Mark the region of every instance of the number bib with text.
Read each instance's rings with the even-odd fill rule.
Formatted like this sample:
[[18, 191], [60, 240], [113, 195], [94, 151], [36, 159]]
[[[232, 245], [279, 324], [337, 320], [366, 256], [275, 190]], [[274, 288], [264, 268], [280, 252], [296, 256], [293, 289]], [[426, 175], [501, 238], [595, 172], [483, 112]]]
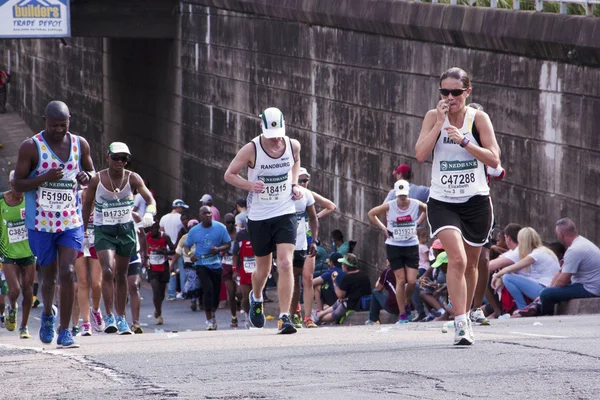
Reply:
[[219, 257], [218, 255], [214, 255], [210, 254], [212, 255], [205, 255], [200, 257], [196, 264], [197, 265], [205, 266], [217, 264], [219, 263]]
[[478, 161], [474, 159], [469, 161], [440, 161], [440, 183], [444, 188], [444, 192], [450, 194], [460, 193], [461, 194], [468, 194], [471, 188], [476, 182], [476, 171], [478, 167]]
[[393, 241], [406, 241], [411, 239], [416, 236], [416, 226], [415, 222], [406, 222], [398, 223], [396, 222], [392, 224], [393, 230]]
[[122, 200], [120, 201], [109, 201], [102, 204], [102, 220], [104, 225], [111, 225], [124, 224], [132, 220], [132, 213], [133, 201], [129, 200]]
[[149, 260], [150, 264], [155, 265], [161, 265], [165, 263], [166, 259], [165, 255], [162, 254], [152, 253], [149, 256]]
[[287, 198], [291, 196], [291, 186], [288, 181], [288, 173], [277, 176], [260, 176], [259, 179], [263, 181], [265, 184], [263, 191], [258, 196], [259, 202], [265, 204], [273, 204], [279, 202], [282, 198]]
[[229, 254], [225, 254], [222, 259], [222, 264], [229, 265], [233, 265], [233, 256]]
[[28, 232], [24, 221], [20, 221], [14, 222], [8, 221], [7, 224], [9, 243], [16, 243], [24, 241], [28, 239]]
[[70, 181], [63, 180], [55, 182], [49, 182], [44, 186], [40, 186], [37, 191], [37, 201], [41, 209], [45, 211], [69, 211], [76, 210], [74, 186], [75, 188], [75, 181]]
[[243, 263], [244, 269], [246, 273], [251, 273], [256, 270], [256, 262], [255, 257], [245, 257]]

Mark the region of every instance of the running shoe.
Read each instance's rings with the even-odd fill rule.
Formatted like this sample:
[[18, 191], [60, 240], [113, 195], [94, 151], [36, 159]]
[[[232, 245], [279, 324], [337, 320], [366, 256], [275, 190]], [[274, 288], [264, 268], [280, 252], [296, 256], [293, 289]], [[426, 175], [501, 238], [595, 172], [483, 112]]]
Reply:
[[217, 329], [216, 328], [213, 323], [213, 320], [207, 320], [206, 322], [205, 320], [206, 328], [204, 328], [208, 331], [212, 331]]
[[91, 316], [90, 320], [93, 328], [96, 332], [101, 332], [105, 330], [105, 322], [102, 316], [102, 315], [101, 311], [94, 311], [93, 308], [90, 311], [90, 316]]
[[526, 317], [531, 317], [536, 316], [540, 314], [539, 303], [537, 303], [533, 302], [523, 309], [518, 311], [521, 316]]
[[318, 315], [317, 315], [320, 310], [314, 309], [311, 312], [311, 316], [313, 321], [316, 323], [318, 323], [319, 320]]
[[311, 317], [306, 317], [304, 320], [304, 324], [306, 327], [307, 328], [317, 328], [317, 324], [313, 321]]
[[365, 325], [376, 325], [379, 323], [376, 321], [371, 321], [369, 318], [365, 323]]
[[21, 339], [30, 339], [31, 337], [31, 335], [29, 334], [27, 326], [25, 327], [23, 327], [19, 328], [20, 338]]
[[455, 324], [455, 334], [454, 345], [458, 345], [463, 346], [472, 345], [474, 342], [470, 332], [468, 322], [466, 321], [455, 321], [454, 326]]
[[411, 322], [419, 322], [423, 321], [426, 317], [427, 316], [423, 313], [417, 312], [416, 313]]
[[80, 346], [75, 341], [71, 333], [68, 329], [64, 329], [59, 335], [57, 339], [57, 347], [60, 348], [79, 348]]
[[156, 319], [156, 325], [163, 325], [164, 321], [162, 316], [158, 316]]
[[92, 331], [91, 324], [89, 323], [82, 323], [84, 324], [80, 325], [80, 336], [92, 336]]
[[[55, 326], [56, 316], [58, 311], [56, 306], [52, 306], [53, 315], [47, 317], [42, 311], [41, 318], [41, 324], [39, 334], [40, 339], [43, 343], [47, 343], [47, 344], [51, 343], [54, 339], [55, 335], [55, 331], [54, 326]], [[67, 329], [68, 334], [70, 334]]]
[[17, 310], [16, 308], [12, 308], [8, 310], [8, 315], [6, 318], [5, 322], [5, 326], [8, 331], [13, 331], [16, 329], [17, 315]]
[[468, 332], [470, 336], [472, 342], [474, 343], [475, 339], [475, 333], [474, 335], [473, 325], [472, 321], [468, 318], [467, 317], [468, 331]]
[[177, 293], [176, 295], [176, 299], [183, 299], [183, 294], [181, 293]]
[[167, 297], [167, 300], [170, 301], [175, 301], [176, 299], [176, 297], [175, 297], [169, 296], [171, 297]]
[[253, 291], [251, 291], [249, 296], [250, 302], [250, 321], [253, 327], [258, 328], [263, 328], [265, 324], [266, 319], [264, 313], [264, 306], [262, 301], [255, 301], [253, 295]]
[[104, 332], [108, 334], [115, 333], [118, 331], [114, 315], [113, 314], [109, 314], [106, 319], [105, 322], [105, 327]]
[[73, 326], [71, 332], [72, 336], [74, 337], [78, 336], [78, 335], [80, 331], [78, 326]]
[[488, 319], [481, 308], [477, 308], [473, 310], [469, 313], [469, 318], [472, 323], [475, 323], [486, 326], [490, 325], [490, 323]]
[[297, 314], [292, 314], [290, 319], [292, 323], [297, 329], [302, 328], [302, 321], [301, 317]]
[[1, 317], [0, 315], [0, 328], [4, 328], [6, 327], [5, 322], [5, 318], [3, 314]]
[[230, 327], [235, 328], [237, 328], [239, 326], [237, 317], [232, 317]]
[[397, 322], [395, 323], [398, 324], [405, 324], [409, 322], [409, 316], [407, 312], [402, 312], [404, 313], [401, 313]]
[[297, 330], [287, 314], [282, 315], [278, 320], [278, 334], [292, 334], [297, 332]]
[[131, 335], [132, 333], [126, 320], [124, 316], [117, 316], [116, 325], [118, 330], [118, 334], [121, 335]]
[[190, 307], [193, 312], [197, 311], [197, 303], [194, 299], [191, 303]]
[[212, 321], [214, 329], [215, 330], [217, 330], [217, 324], [218, 326], [216, 318], [214, 316], [215, 314], [213, 313], [213, 317]]
[[134, 322], [131, 327], [131, 330], [136, 334], [142, 334], [144, 333], [139, 322]]
[[38, 296], [34, 296], [33, 299], [32, 309], [33, 308], [37, 308], [39, 306], [40, 302], [38, 298], [36, 297]]

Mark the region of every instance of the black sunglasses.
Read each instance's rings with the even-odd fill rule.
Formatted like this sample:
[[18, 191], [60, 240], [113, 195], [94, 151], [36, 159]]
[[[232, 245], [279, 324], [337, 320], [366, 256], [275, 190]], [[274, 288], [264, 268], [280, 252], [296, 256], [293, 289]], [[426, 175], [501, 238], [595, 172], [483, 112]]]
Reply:
[[453, 97], [457, 97], [462, 95], [468, 88], [456, 89], [448, 89], [440, 88], [439, 91], [442, 96], [447, 96], [451, 93]]
[[309, 181], [309, 179], [307, 178], [301, 178], [303, 179], [299, 179], [298, 182], [301, 183], [308, 183]]
[[130, 157], [131, 156], [127, 155], [111, 154], [110, 157], [113, 161], [117, 162], [120, 161], [125, 163], [130, 161]]

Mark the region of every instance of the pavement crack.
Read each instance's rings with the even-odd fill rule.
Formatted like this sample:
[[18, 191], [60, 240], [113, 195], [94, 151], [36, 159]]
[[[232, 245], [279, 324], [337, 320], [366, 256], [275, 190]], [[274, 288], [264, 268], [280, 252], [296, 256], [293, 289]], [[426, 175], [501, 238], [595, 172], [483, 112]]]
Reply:
[[600, 357], [575, 351], [558, 349], [540, 346], [533, 345], [529, 344], [519, 343], [507, 341], [491, 341], [494, 343], [503, 344], [522, 347], [534, 349], [545, 350], [566, 354], [584, 357], [589, 358], [596, 360], [600, 360]]

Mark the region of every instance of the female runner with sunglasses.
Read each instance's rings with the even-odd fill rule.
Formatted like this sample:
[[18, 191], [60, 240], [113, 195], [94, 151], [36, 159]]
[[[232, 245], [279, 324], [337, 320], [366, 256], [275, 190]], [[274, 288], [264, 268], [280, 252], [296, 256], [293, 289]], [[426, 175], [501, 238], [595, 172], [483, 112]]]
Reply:
[[[106, 158], [109, 168], [99, 172], [90, 182], [83, 200], [83, 217], [86, 230], [93, 203], [94, 205], [94, 244], [103, 272], [102, 292], [106, 310], [105, 333], [133, 334], [125, 318], [126, 303], [128, 291], [127, 280], [130, 259], [137, 251], [137, 234], [132, 214], [133, 204], [133, 189], [137, 189], [148, 205], [141, 223], [144, 228], [153, 225], [153, 217], [156, 213], [156, 203], [141, 177], [125, 168], [132, 156], [126, 143], [115, 142], [110, 145]], [[116, 319], [113, 313], [113, 305], [116, 312]]]
[[472, 90], [469, 77], [461, 68], [451, 68], [440, 76], [440, 99], [436, 109], [428, 111], [424, 119], [420, 135], [415, 147], [417, 161], [424, 162], [433, 151], [432, 178], [430, 195], [427, 205], [427, 215], [432, 237], [437, 236], [441, 241], [448, 256], [447, 287], [456, 314], [454, 345], [470, 345], [474, 343], [472, 328], [467, 313], [471, 305], [477, 280], [477, 266], [481, 248], [485, 243], [492, 227], [493, 217], [485, 166], [497, 168], [500, 160], [500, 151], [489, 116], [484, 112], [468, 107], [465, 102]]

